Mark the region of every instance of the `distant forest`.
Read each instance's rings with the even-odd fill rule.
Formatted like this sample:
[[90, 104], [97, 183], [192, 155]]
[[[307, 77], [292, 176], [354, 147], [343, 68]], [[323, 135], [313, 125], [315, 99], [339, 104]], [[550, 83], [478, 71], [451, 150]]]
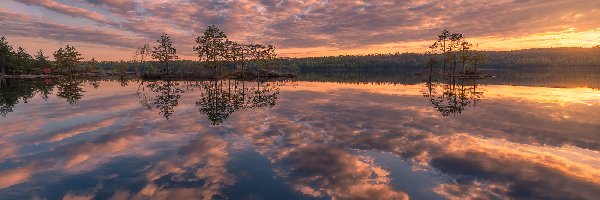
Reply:
[[[563, 48], [542, 48], [521, 50], [505, 51], [480, 51], [486, 58], [482, 65], [482, 69], [522, 69], [580, 70], [600, 70], [600, 47], [589, 48], [565, 47]], [[348, 55], [323, 57], [291, 58], [277, 58], [275, 66], [280, 69], [286, 71], [306, 72], [310, 73], [319, 72], [330, 72], [341, 71], [345, 72], [354, 71], [412, 71], [421, 69], [426, 67], [429, 58], [432, 54], [412, 53], [396, 53], [391, 54]], [[174, 60], [171, 65], [176, 71], [194, 68], [202, 64], [197, 61], [187, 60]], [[103, 70], [111, 70], [116, 68], [122, 62], [112, 61], [102, 61], [96, 65]], [[137, 63], [128, 61], [129, 71], [134, 71]], [[149, 65], [156, 64], [156, 61], [148, 61]], [[87, 62], [82, 63], [85, 66]]]
[[[600, 71], [600, 46], [589, 48], [568, 47], [556, 48], [543, 48], [507, 51], [478, 51], [470, 49], [471, 45], [463, 39], [462, 34], [451, 34], [446, 30], [439, 35], [437, 41], [431, 47], [434, 53], [405, 53], [331, 56], [327, 57], [316, 57], [298, 58], [276, 57], [274, 47], [270, 45], [266, 46], [257, 44], [241, 44], [227, 40], [227, 36], [216, 27], [210, 25], [204, 34], [196, 39], [198, 46], [193, 48], [198, 54], [200, 60], [177, 60], [176, 51], [167, 35], [163, 35], [158, 41], [159, 46], [152, 48], [147, 44], [136, 49], [136, 57], [131, 61], [97, 61], [93, 59], [85, 61], [73, 46], [68, 46], [59, 49], [53, 53], [54, 61], [50, 61], [41, 50], [35, 55], [29, 55], [20, 47], [14, 50], [4, 37], [0, 38], [0, 62], [1, 74], [36, 74], [52, 72], [61, 74], [96, 73], [138, 74], [147, 71], [157, 71], [175, 74], [195, 73], [200, 74], [209, 71], [258, 71], [263, 68], [280, 72], [303, 75], [335, 73], [339, 72], [348, 73], [366, 72], [371, 73], [388, 73], [392, 72], [409, 74], [418, 73], [425, 69], [432, 71], [446, 70], [446, 63], [452, 63], [452, 70], [465, 70], [467, 66], [475, 67], [474, 71], [497, 70], [543, 70], [547, 72], [568, 71], [585, 71], [597, 73]], [[147, 60], [150, 55], [159, 61]]]

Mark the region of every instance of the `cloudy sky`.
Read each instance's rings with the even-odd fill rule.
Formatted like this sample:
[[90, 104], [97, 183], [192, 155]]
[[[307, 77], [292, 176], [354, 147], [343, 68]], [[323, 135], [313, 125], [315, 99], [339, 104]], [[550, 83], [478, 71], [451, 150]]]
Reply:
[[217, 25], [226, 32], [231, 39], [247, 43], [275, 44], [279, 56], [300, 57], [352, 54], [407, 52], [425, 52], [426, 48], [444, 28], [464, 34], [482, 50], [504, 50], [543, 47], [581, 46], [586, 47], [600, 44], [600, 0], [455, 0], [451, 1], [409, 0], [365, 0], [361, 1], [343, 0], [119, 0], [1, 0], [0, 5], [0, 35], [5, 36], [13, 46], [21, 46], [32, 53], [42, 48], [48, 54], [67, 44], [75, 45], [87, 60], [93, 57], [100, 60], [132, 59], [134, 47], [147, 43], [154, 45], [156, 39], [164, 32], [172, 36], [181, 58], [195, 59], [192, 49], [194, 38], [204, 31], [207, 25]]

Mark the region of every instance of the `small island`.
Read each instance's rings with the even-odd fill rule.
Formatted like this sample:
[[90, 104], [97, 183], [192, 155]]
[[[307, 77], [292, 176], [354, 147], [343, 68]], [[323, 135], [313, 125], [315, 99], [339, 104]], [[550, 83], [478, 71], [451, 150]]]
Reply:
[[[60, 48], [53, 53], [54, 61], [50, 61], [41, 49], [33, 57], [20, 47], [15, 51], [4, 37], [0, 37], [0, 54], [1, 66], [0, 77], [7, 78], [47, 78], [63, 76], [72, 76], [82, 78], [94, 77], [119, 78], [164, 79], [239, 79], [244, 80], [282, 78], [294, 78], [297, 73], [280, 71], [284, 58], [277, 58], [274, 46], [258, 44], [242, 44], [228, 39], [226, 34], [214, 25], [210, 25], [202, 35], [197, 37], [193, 49], [199, 59], [195, 61], [178, 61], [177, 50], [174, 46], [171, 37], [166, 33], [160, 36], [155, 47], [151, 47], [148, 43], [136, 48], [133, 59], [129, 61], [107, 61], [99, 62], [93, 58], [88, 61], [81, 61], [84, 59], [74, 46], [68, 45], [64, 48]], [[99, 65], [104, 65], [103, 69], [99, 69]]]

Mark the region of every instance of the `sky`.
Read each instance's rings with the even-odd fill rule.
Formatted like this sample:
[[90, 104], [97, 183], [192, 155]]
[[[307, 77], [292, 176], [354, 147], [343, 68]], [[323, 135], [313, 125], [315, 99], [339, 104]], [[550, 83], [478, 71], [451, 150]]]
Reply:
[[195, 44], [194, 39], [204, 31], [208, 25], [216, 25], [227, 34], [230, 39], [244, 43], [271, 44], [275, 46], [279, 57], [303, 57], [405, 52], [425, 52], [441, 31], [447, 29], [451, 32], [464, 34], [471, 43], [476, 44], [478, 50], [510, 50], [530, 48], [565, 47], [588, 47], [600, 45], [600, 0], [456, 0], [450, 1], [434, 0], [364, 0], [360, 1], [344, 0], [155, 0], [0, 0], [0, 36], [5, 36], [14, 47], [21, 46], [32, 54], [42, 48], [48, 56], [57, 49], [66, 45], [75, 45], [86, 60], [93, 58], [97, 60], [132, 60], [136, 47], [146, 44], [154, 45], [161, 34], [166, 33], [172, 37], [181, 59], [197, 59], [192, 49]]

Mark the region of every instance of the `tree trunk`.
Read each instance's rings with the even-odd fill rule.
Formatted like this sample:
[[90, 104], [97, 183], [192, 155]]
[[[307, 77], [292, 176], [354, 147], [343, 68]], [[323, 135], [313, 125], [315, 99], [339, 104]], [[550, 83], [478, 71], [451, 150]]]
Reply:
[[165, 71], [168, 76], [169, 74], [169, 62], [167, 61], [165, 61]]
[[4, 75], [5, 75], [6, 62], [6, 58], [3, 58], [2, 61], [2, 66], [0, 67], [1, 69], [1, 74]]

